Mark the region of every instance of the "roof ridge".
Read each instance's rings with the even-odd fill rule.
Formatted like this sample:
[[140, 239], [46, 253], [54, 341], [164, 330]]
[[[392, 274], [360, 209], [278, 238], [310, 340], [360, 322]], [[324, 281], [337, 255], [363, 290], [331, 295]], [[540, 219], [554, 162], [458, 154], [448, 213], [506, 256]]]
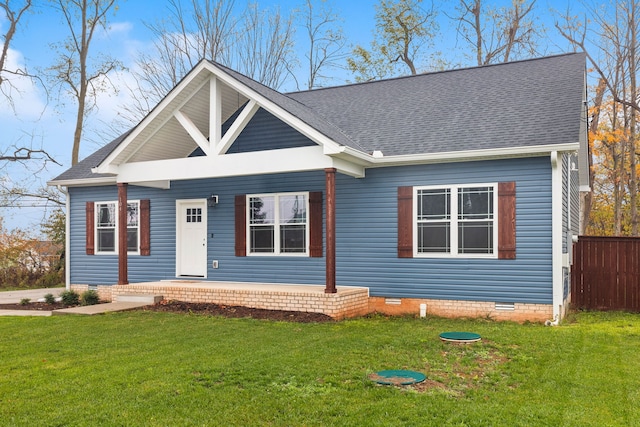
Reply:
[[476, 70], [502, 66], [507, 66], [527, 62], [547, 60], [561, 57], [577, 55], [585, 55], [585, 52], [566, 52], [564, 53], [550, 55], [542, 57], [535, 57], [499, 63], [495, 63], [472, 66], [468, 66], [443, 70], [428, 71], [412, 75], [405, 75], [376, 80], [372, 80], [361, 82], [348, 83], [339, 85], [322, 87], [311, 89], [282, 93], [287, 96], [292, 95], [308, 93], [334, 89], [376, 84], [413, 78], [432, 75], [453, 73], [463, 71]]

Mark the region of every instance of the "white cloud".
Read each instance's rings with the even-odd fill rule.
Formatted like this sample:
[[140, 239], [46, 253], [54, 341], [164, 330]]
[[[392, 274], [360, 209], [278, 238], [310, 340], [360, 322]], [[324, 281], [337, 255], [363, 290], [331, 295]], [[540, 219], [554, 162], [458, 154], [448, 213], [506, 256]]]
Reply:
[[[0, 114], [9, 114], [14, 115], [21, 121], [31, 121], [38, 120], [45, 111], [46, 105], [42, 88], [38, 86], [34, 79], [9, 72], [3, 72], [2, 94], [0, 94]], [[5, 65], [5, 69], [11, 71], [25, 71], [24, 57], [20, 51], [9, 48]]]
[[110, 23], [107, 28], [102, 34], [102, 38], [107, 38], [115, 36], [127, 36], [134, 27], [132, 23], [127, 21], [123, 21], [125, 22], [120, 22]]

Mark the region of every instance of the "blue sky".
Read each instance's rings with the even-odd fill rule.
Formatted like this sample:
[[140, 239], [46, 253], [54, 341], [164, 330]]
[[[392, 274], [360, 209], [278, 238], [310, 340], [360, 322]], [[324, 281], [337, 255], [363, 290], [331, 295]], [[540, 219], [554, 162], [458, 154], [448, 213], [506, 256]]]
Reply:
[[[62, 166], [51, 165], [43, 171], [30, 170], [18, 165], [0, 170], [0, 179], [43, 185], [70, 166], [71, 148], [75, 121], [73, 103], [59, 106], [54, 93], [47, 105], [43, 89], [26, 81], [16, 81], [17, 91], [13, 92], [15, 111], [8, 105], [5, 98], [0, 98], [0, 145], [3, 150], [13, 145], [41, 147], [54, 155]], [[154, 23], [167, 14], [167, 0], [126, 0], [120, 1], [117, 12], [109, 17], [110, 27], [109, 32], [101, 32], [92, 47], [94, 53], [107, 52], [130, 68], [134, 63], [137, 52], [146, 50], [153, 42], [152, 35], [144, 23]], [[39, 8], [36, 13], [27, 16], [26, 25], [19, 30], [11, 45], [10, 59], [15, 65], [33, 70], [50, 65], [57, 55], [51, 45], [64, 39], [68, 31], [61, 18], [36, 0]], [[343, 29], [350, 44], [368, 46], [374, 30], [374, 0], [352, 0], [348, 1], [328, 0], [333, 10], [341, 16]], [[102, 95], [98, 101], [99, 110], [88, 118], [80, 158], [85, 157], [106, 142], [95, 136], [96, 132], [115, 117], [117, 105], [127, 102], [126, 94], [122, 92], [118, 95]], [[568, 5], [576, 8], [576, 1], [560, 0], [538, 0], [536, 14], [541, 23], [546, 26], [550, 42], [547, 54], [561, 53], [568, 50], [568, 45], [557, 36], [553, 27], [552, 7], [566, 9]], [[442, 51], [444, 55], [465, 65], [461, 44], [457, 44], [454, 23], [441, 12], [439, 19], [441, 36], [436, 40], [435, 49]], [[0, 216], [4, 217], [6, 228], [30, 228], [41, 221], [46, 212], [43, 208], [17, 209], [0, 208]], [[280, 7], [283, 12], [302, 7], [303, 0], [258, 1], [260, 8]], [[335, 84], [343, 84], [352, 77], [343, 72], [336, 71]], [[455, 2], [443, 1], [443, 8], [452, 15]], [[126, 71], [119, 76], [114, 76], [114, 82], [127, 81]], [[498, 6], [507, 5], [511, 1], [497, 0], [488, 2]], [[303, 45], [303, 30], [298, 28], [299, 46]], [[0, 31], [6, 32], [6, 22], [0, 18]], [[282, 90], [294, 90], [295, 86], [289, 83]], [[239, 8], [245, 5], [244, 0], [235, 0]], [[98, 140], [93, 142], [86, 139]]]

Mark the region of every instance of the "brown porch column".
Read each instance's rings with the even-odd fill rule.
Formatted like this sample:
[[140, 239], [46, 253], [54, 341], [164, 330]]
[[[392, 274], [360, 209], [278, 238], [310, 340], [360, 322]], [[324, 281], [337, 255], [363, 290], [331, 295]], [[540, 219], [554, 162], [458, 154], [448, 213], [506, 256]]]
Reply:
[[128, 284], [127, 245], [127, 183], [118, 183], [118, 237], [118, 285], [124, 285]]
[[336, 168], [325, 168], [326, 184], [326, 282], [325, 293], [336, 293], [336, 251], [335, 242], [336, 238], [335, 219], [335, 180]]

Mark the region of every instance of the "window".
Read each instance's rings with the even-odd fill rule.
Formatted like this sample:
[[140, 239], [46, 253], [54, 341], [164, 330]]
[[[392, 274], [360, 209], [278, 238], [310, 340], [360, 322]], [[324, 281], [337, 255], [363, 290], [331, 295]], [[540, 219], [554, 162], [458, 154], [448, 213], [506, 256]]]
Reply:
[[[96, 220], [95, 235], [96, 249], [97, 253], [106, 254], [114, 254], [118, 252], [117, 247], [117, 237], [118, 223], [117, 202], [96, 202], [95, 207]], [[140, 219], [140, 205], [139, 201], [127, 202], [127, 249], [128, 253], [137, 253], [140, 246], [140, 235], [139, 231]]]
[[497, 196], [496, 185], [485, 185], [454, 186], [446, 187], [423, 187], [417, 188], [415, 194], [416, 205], [415, 219], [416, 227], [415, 252], [419, 256], [495, 257], [497, 250], [497, 216], [494, 209], [497, 204]]
[[250, 254], [278, 254], [291, 255], [308, 253], [308, 221], [307, 217], [308, 205], [308, 193], [286, 193], [284, 194], [254, 195], [247, 196], [248, 212], [248, 245]]

